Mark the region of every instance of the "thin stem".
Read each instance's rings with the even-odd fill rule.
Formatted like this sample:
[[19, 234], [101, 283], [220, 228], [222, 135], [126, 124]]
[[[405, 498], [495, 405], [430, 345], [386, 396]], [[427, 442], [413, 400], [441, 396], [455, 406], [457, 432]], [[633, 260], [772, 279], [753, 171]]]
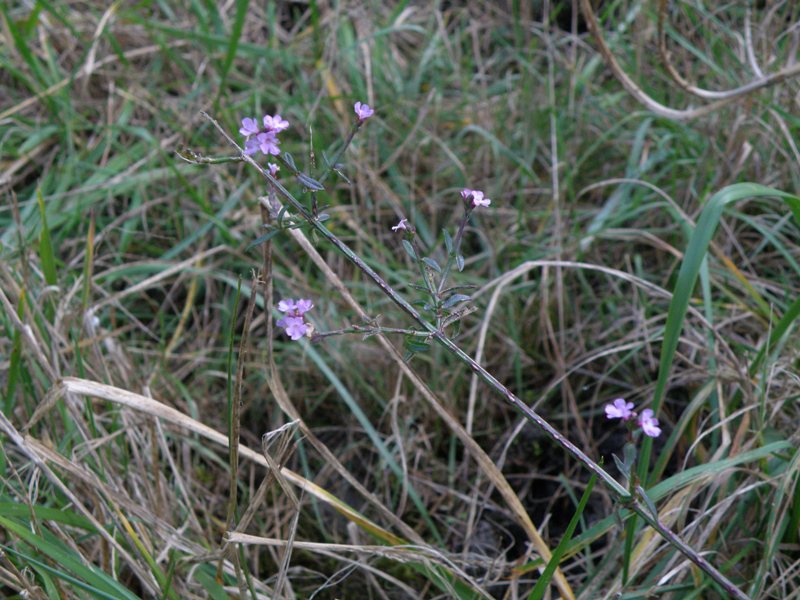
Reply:
[[267, 181], [273, 185], [278, 193], [302, 215], [311, 226], [315, 229], [379, 287], [397, 306], [431, 334], [432, 338], [469, 367], [477, 376], [494, 389], [510, 404], [528, 420], [536, 425], [554, 442], [570, 454], [605, 483], [609, 490], [618, 500], [627, 505], [660, 533], [664, 539], [704, 571], [734, 597], [740, 600], [748, 600], [747, 596], [678, 536], [650, 514], [649, 510], [644, 506], [596, 462], [566, 438], [547, 421], [511, 392], [508, 388], [482, 367], [431, 323], [421, 317], [418, 311], [392, 288], [387, 282], [321, 222], [267, 171], [246, 154], [219, 124], [206, 113], [201, 112], [218, 130], [230, 144], [238, 149], [243, 159], [257, 169]]
[[351, 129], [342, 147], [337, 152], [332, 161], [326, 166], [326, 170], [323, 172], [318, 180], [322, 184], [330, 173], [334, 170], [336, 165], [341, 157], [352, 141], [355, 135], [360, 128], [362, 122], [357, 121]]
[[473, 208], [470, 204], [467, 208], [464, 217], [461, 222], [457, 231], [456, 237], [453, 244], [453, 251], [449, 254], [448, 259], [443, 270], [437, 291], [437, 295], [441, 295], [452, 267], [452, 265], [459, 253], [462, 240], [466, 225]]
[[187, 148], [179, 148], [176, 153], [180, 159], [192, 164], [219, 164], [229, 162], [240, 162], [243, 160], [240, 155], [232, 156], [212, 157], [203, 155]]
[[[414, 251], [414, 257], [432, 302], [438, 309], [438, 295], [436, 287], [431, 279], [430, 275], [421, 255], [419, 245], [416, 239], [416, 236], [412, 235], [410, 243], [411, 243]], [[439, 327], [438, 318], [437, 320], [437, 330]]]
[[316, 342], [328, 337], [356, 333], [362, 333], [372, 335], [376, 335], [388, 333], [397, 333], [419, 337], [432, 337], [429, 332], [403, 328], [397, 328], [377, 326], [365, 326], [353, 325], [353, 326], [325, 332], [315, 333], [312, 337], [312, 341]]

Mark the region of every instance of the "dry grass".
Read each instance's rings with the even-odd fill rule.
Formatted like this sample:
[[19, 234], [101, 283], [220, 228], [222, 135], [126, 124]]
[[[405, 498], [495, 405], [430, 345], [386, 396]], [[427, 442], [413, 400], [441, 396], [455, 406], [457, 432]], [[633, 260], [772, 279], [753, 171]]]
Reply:
[[[800, 7], [794, 3], [606, 2], [597, 16], [602, 43], [566, 11], [579, 2], [427, 4], [379, 3], [79, 3], [63, 0], [31, 9], [26, 2], [3, 8], [0, 51], [0, 374], [0, 595], [10, 597], [527, 598], [575, 514], [590, 473], [444, 350], [435, 346], [407, 362], [400, 335], [330, 337], [318, 344], [291, 342], [272, 326], [272, 303], [289, 296], [314, 298], [313, 323], [322, 332], [380, 317], [386, 327], [410, 327], [410, 321], [355, 267], [309, 229], [285, 231], [271, 240], [271, 256], [249, 246], [269, 219], [263, 181], [243, 161], [199, 166], [178, 159], [180, 147], [217, 157], [232, 151], [199, 112], [208, 111], [233, 133], [241, 117], [278, 111], [293, 124], [282, 144], [301, 167], [315, 173], [349, 130], [355, 99], [378, 107], [342, 160], [349, 181], [328, 179], [328, 227], [403, 295], [413, 300], [419, 272], [389, 228], [403, 216], [415, 224], [421, 246], [443, 263], [442, 227], [452, 231], [460, 216], [459, 189], [485, 189], [492, 207], [472, 217], [464, 241], [465, 269], [455, 281], [472, 285], [476, 311], [464, 319], [456, 343], [616, 478], [625, 435], [603, 417], [602, 404], [621, 395], [642, 407], [655, 403], [666, 433], [653, 444], [646, 488], [660, 519], [751, 598], [800, 599], [800, 470], [796, 319], [800, 286], [797, 214], [775, 198], [750, 196], [727, 205], [678, 329], [679, 345], [667, 372], [660, 363], [692, 231], [714, 192], [746, 180], [796, 194], [800, 183], [800, 85], [794, 77], [800, 36]], [[554, 598], [726, 598], [718, 584], [648, 527], [636, 526], [608, 489], [593, 489], [547, 593]]]

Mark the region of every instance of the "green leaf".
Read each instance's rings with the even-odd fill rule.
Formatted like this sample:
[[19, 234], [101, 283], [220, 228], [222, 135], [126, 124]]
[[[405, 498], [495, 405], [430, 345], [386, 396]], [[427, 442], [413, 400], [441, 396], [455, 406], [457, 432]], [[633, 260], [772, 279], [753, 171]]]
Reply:
[[402, 243], [406, 251], [412, 259], [416, 260], [417, 256], [413, 246], [409, 241], [404, 239]]
[[324, 191], [325, 189], [321, 183], [315, 179], [303, 173], [298, 173], [297, 179], [304, 187], [313, 191]]
[[57, 274], [56, 265], [52, 242], [47, 222], [45, 206], [41, 191], [41, 188], [37, 188], [36, 194], [42, 223], [42, 228], [40, 234], [39, 254], [42, 262], [42, 269], [44, 274], [45, 280], [48, 285], [57, 285]]
[[463, 271], [465, 262], [464, 258], [461, 254], [457, 254], [459, 255], [456, 255], [456, 262], [459, 273]]
[[273, 229], [253, 240], [245, 249], [249, 250], [271, 239], [281, 232], [281, 229]]
[[442, 304], [442, 308], [449, 309], [460, 303], [471, 300], [470, 296], [462, 294], [453, 294]]
[[431, 258], [425, 257], [421, 259], [425, 264], [438, 273], [442, 273], [441, 267], [439, 266], [438, 262]]
[[453, 240], [450, 234], [447, 229], [442, 229], [443, 233], [444, 239], [445, 244], [448, 255], [453, 255]]

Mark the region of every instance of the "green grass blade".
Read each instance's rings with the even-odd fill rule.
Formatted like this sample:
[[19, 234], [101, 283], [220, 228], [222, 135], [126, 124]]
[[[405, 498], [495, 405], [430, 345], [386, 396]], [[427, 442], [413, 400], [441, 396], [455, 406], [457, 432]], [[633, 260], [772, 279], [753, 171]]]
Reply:
[[58, 598], [58, 592], [47, 575], [53, 575], [58, 578], [75, 586], [75, 587], [90, 593], [95, 598], [107, 600], [119, 600], [119, 596], [105, 592], [43, 562], [27, 554], [18, 551], [10, 547], [0, 544], [0, 548], [4, 551], [16, 556], [24, 563], [30, 566], [39, 573], [39, 576], [43, 578], [45, 588], [48, 590], [48, 596], [52, 598]]
[[[761, 185], [752, 183], [739, 183], [724, 188], [712, 196], [706, 204], [691, 235], [677, 279], [668, 313], [660, 360], [658, 376], [653, 396], [652, 409], [657, 415], [663, 400], [676, 350], [679, 342], [684, 320], [703, 261], [707, 254], [709, 244], [716, 229], [724, 209], [728, 204], [747, 198], [769, 196], [778, 197], [787, 202], [796, 219], [800, 223], [800, 198], [790, 194]], [[648, 437], [642, 447], [639, 474], [642, 481], [646, 481], [652, 442]]]
[[532, 591], [528, 597], [528, 600], [541, 600], [546, 592], [548, 585], [560, 562], [561, 558], [566, 550], [583, 513], [596, 481], [596, 476], [592, 475], [573, 515], [561, 540], [556, 548], [552, 552], [551, 558]]
[[225, 59], [221, 68], [220, 79], [220, 86], [214, 104], [214, 110], [218, 113], [219, 101], [225, 91], [227, 77], [236, 55], [242, 32], [244, 23], [247, 16], [250, 2], [247, 0], [237, 0], [234, 21], [231, 30], [229, 43]]
[[57, 285], [57, 273], [56, 264], [50, 230], [48, 226], [44, 201], [41, 191], [41, 188], [37, 188], [36, 194], [41, 220], [41, 227], [39, 249], [39, 255], [42, 262], [42, 267], [46, 283], [49, 285]]
[[17, 537], [21, 539], [87, 584], [114, 598], [120, 599], [136, 600], [136, 596], [127, 590], [123, 585], [92, 565], [87, 565], [75, 557], [71, 549], [62, 545], [58, 542], [47, 540], [31, 532], [28, 528], [17, 522], [0, 515], [0, 525]]

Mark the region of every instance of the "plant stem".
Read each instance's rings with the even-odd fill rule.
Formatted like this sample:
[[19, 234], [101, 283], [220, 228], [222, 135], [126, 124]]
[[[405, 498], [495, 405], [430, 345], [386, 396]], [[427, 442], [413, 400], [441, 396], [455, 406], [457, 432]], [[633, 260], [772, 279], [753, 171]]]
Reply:
[[376, 326], [364, 326], [354, 325], [350, 327], [323, 332], [315, 333], [311, 338], [313, 342], [319, 341], [324, 338], [353, 333], [363, 333], [371, 335], [375, 335], [389, 333], [398, 333], [406, 335], [411, 335], [417, 337], [431, 337], [430, 333], [422, 331], [403, 328], [399, 328]]
[[471, 204], [466, 209], [465, 215], [460, 224], [453, 244], [453, 252], [449, 254], [448, 259], [443, 270], [437, 292], [440, 296], [443, 290], [450, 272], [452, 265], [459, 253], [462, 240], [465, 228], [472, 210]]
[[[738, 600], [749, 600], [747, 596], [676, 534], [660, 523], [638, 499], [630, 493], [597, 463], [566, 438], [547, 421], [516, 396], [503, 384], [481, 366], [431, 323], [424, 319], [414, 307], [394, 290], [386, 281], [322, 223], [266, 170], [242, 150], [239, 146], [217, 122], [205, 112], [201, 112], [218, 130], [232, 146], [238, 149], [244, 161], [256, 168], [269, 183], [273, 185], [276, 191], [304, 217], [306, 221], [366, 275], [401, 309], [431, 334], [432, 338], [469, 367], [477, 376], [494, 389], [510, 404], [528, 420], [538, 426], [554, 442], [570, 454], [604, 482], [614, 496], [658, 531], [664, 539], [693, 562]], [[470, 211], [459, 229], [458, 240], [454, 246], [456, 250]]]
[[326, 166], [326, 170], [321, 174], [318, 180], [322, 184], [328, 176], [334, 169], [339, 160], [352, 141], [355, 135], [360, 128], [360, 123], [356, 122], [350, 131], [342, 147], [337, 152], [332, 161]]

